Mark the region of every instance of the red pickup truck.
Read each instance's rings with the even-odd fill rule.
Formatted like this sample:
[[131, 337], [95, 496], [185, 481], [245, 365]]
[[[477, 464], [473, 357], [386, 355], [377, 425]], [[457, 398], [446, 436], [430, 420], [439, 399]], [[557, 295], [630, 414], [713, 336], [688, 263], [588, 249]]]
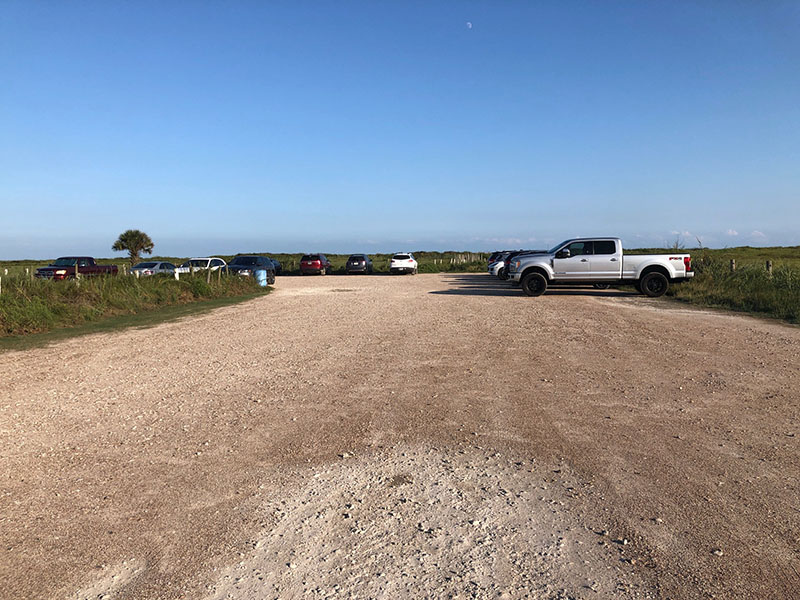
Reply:
[[86, 277], [100, 275], [118, 275], [118, 267], [115, 265], [97, 265], [93, 257], [77, 256], [70, 257], [60, 257], [47, 267], [38, 268], [35, 275], [37, 278], [61, 280], [71, 278], [75, 278], [76, 274], [82, 277]]

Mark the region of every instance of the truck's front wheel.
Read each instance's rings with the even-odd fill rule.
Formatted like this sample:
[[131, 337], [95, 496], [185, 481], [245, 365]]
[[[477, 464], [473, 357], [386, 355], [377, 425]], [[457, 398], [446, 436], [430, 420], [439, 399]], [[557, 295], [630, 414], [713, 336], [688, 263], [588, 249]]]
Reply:
[[669, 281], [666, 276], [659, 272], [650, 272], [643, 276], [640, 281], [638, 286], [642, 293], [649, 297], [659, 297], [665, 294], [669, 286]]
[[529, 273], [524, 276], [521, 281], [521, 286], [525, 294], [529, 296], [540, 296], [547, 290], [547, 280], [541, 273], [533, 272], [534, 273]]

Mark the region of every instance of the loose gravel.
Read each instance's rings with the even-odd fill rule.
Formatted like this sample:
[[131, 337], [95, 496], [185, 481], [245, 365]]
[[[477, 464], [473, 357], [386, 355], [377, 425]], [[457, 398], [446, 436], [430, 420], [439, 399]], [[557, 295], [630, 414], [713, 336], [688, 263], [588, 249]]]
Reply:
[[0, 598], [126, 599], [387, 598], [686, 598], [793, 597], [800, 585], [798, 477], [800, 329], [741, 316], [697, 310], [616, 290], [556, 289], [533, 299], [485, 275], [279, 277], [275, 294], [160, 326], [70, 339], [48, 347], [0, 354]]

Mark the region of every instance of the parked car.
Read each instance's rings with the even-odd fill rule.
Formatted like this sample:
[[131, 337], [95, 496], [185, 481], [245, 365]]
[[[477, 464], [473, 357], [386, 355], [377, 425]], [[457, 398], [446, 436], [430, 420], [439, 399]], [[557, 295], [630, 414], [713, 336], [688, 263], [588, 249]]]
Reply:
[[666, 293], [670, 284], [688, 280], [694, 276], [690, 255], [682, 253], [643, 255], [624, 255], [621, 239], [612, 237], [578, 238], [566, 240], [546, 253], [521, 256], [511, 260], [509, 265], [510, 279], [519, 283], [528, 296], [542, 295], [550, 284], [634, 284], [639, 292], [651, 297], [657, 297]]
[[173, 275], [176, 268], [174, 264], [168, 262], [158, 261], [153, 261], [149, 262], [141, 262], [131, 268], [131, 274], [142, 276], [147, 276], [159, 274]]
[[509, 252], [504, 257], [504, 263], [502, 267], [498, 269], [497, 276], [503, 280], [510, 280], [509, 266], [512, 261], [519, 260], [520, 258], [532, 255], [543, 254], [547, 252], [546, 250], [519, 250], [517, 251]]
[[503, 280], [507, 279], [508, 275], [508, 267], [510, 260], [521, 254], [526, 251], [519, 249], [521, 250], [511, 251], [504, 253], [502, 261], [503, 264], [497, 268], [496, 276]]
[[211, 269], [213, 271], [226, 267], [226, 263], [223, 259], [216, 257], [203, 257], [199, 258], [192, 258], [184, 262], [181, 266], [176, 268], [175, 271], [180, 274], [185, 273], [189, 273], [194, 271]]
[[92, 257], [84, 256], [59, 257], [52, 263], [49, 266], [38, 268], [35, 274], [37, 278], [60, 280], [75, 278], [77, 273], [78, 276], [85, 277], [101, 275], [118, 275], [118, 267], [115, 265], [98, 265]]
[[365, 254], [353, 254], [348, 258], [345, 269], [347, 274], [360, 273], [369, 274], [373, 274], [373, 264], [370, 258]]
[[326, 275], [331, 272], [332, 266], [330, 262], [324, 254], [306, 254], [301, 258], [300, 267], [301, 275], [314, 274]]
[[267, 283], [271, 285], [275, 283], [275, 276], [274, 263], [268, 257], [255, 255], [241, 255], [233, 258], [231, 262], [227, 264], [227, 269], [230, 274], [234, 274], [242, 276], [255, 276], [255, 272], [259, 270], [263, 270], [267, 272]]
[[488, 261], [487, 269], [489, 273], [494, 276], [499, 277], [500, 270], [505, 266], [505, 259], [509, 253], [508, 251], [503, 251], [501, 252], [496, 252], [491, 255]]
[[418, 264], [412, 253], [398, 253], [392, 256], [390, 263], [390, 273], [393, 274], [406, 273], [417, 274], [418, 270]]
[[271, 257], [267, 257], [272, 262], [274, 267], [274, 271], [276, 275], [280, 275], [282, 272], [282, 266], [280, 262], [276, 259]]

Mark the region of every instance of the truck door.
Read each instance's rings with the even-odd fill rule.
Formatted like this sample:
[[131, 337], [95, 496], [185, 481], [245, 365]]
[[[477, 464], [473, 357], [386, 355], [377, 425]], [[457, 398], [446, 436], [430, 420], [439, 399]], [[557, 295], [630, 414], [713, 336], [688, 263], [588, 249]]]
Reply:
[[593, 254], [590, 261], [590, 270], [592, 279], [616, 280], [621, 278], [622, 255], [616, 241], [612, 240], [595, 240], [593, 243]]
[[590, 265], [590, 261], [592, 254], [592, 241], [577, 241], [569, 244], [561, 249], [570, 251], [570, 258], [553, 258], [553, 267], [556, 280], [577, 280], [589, 278]]

